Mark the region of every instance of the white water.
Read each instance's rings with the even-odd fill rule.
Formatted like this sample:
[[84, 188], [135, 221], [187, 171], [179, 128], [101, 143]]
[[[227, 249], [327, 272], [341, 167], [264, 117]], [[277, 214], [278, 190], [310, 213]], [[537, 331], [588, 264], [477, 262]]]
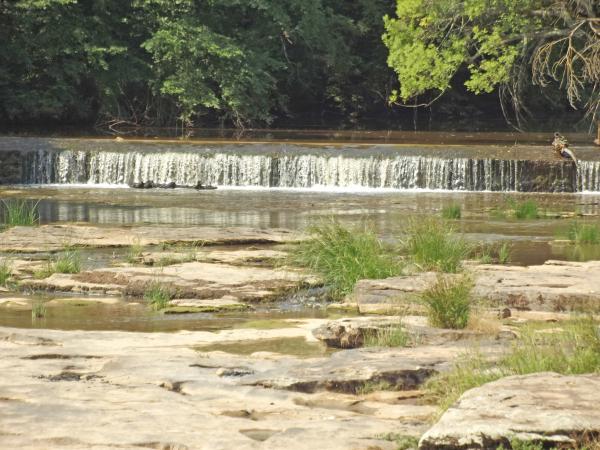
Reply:
[[[393, 155], [347, 155], [308, 153], [245, 153], [198, 151], [173, 151], [157, 152], [131, 151], [39, 150], [28, 154], [24, 182], [38, 184], [130, 185], [144, 181], [151, 181], [156, 184], [176, 183], [181, 186], [193, 186], [198, 183], [226, 187], [243, 187], [312, 188], [337, 190], [384, 189], [466, 190], [473, 191], [518, 191], [522, 180], [528, 169], [524, 161]], [[600, 191], [600, 162], [580, 161], [577, 184], [578, 191]]]

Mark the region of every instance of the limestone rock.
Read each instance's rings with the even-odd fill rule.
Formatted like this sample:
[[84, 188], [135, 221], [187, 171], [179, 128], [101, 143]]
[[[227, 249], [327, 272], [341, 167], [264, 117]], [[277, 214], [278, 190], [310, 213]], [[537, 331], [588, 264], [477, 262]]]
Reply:
[[580, 444], [585, 435], [593, 436], [600, 433], [600, 375], [565, 376], [554, 373], [541, 373], [524, 376], [507, 377], [468, 391], [441, 418], [433, 427], [422, 436], [419, 445], [420, 450], [449, 449], [486, 449], [508, 444], [511, 439], [543, 442], [546, 447], [568, 444]]

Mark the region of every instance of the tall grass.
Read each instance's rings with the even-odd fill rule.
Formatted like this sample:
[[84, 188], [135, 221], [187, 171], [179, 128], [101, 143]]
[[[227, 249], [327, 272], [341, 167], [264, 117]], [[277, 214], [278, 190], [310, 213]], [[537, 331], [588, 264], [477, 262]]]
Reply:
[[431, 325], [435, 327], [457, 329], [463, 329], [468, 325], [471, 308], [471, 292], [473, 285], [472, 281], [467, 275], [463, 275], [457, 278], [451, 278], [447, 276], [439, 276], [436, 282], [422, 293], [421, 297], [427, 308], [427, 316]]
[[140, 243], [139, 239], [135, 240], [127, 250], [126, 257], [126, 261], [131, 264], [138, 262], [141, 257], [143, 253], [143, 247]]
[[38, 209], [39, 201], [35, 201], [18, 199], [13, 199], [9, 200], [0, 200], [0, 204], [2, 212], [2, 216], [3, 220], [2, 225], [6, 227], [23, 226], [34, 226], [39, 225], [40, 218]]
[[332, 297], [340, 298], [352, 291], [356, 282], [361, 279], [376, 279], [394, 276], [401, 273], [403, 266], [401, 262], [377, 237], [374, 233], [366, 228], [347, 228], [334, 221], [330, 221], [309, 229], [310, 239], [301, 243], [292, 251], [291, 260], [301, 266], [309, 268], [323, 277], [325, 283], [332, 287]]
[[8, 282], [8, 281], [12, 275], [12, 268], [8, 260], [4, 259], [1, 263], [0, 261], [0, 286], [6, 286]]
[[442, 410], [448, 409], [465, 391], [506, 376], [527, 374], [550, 371], [565, 374], [580, 374], [600, 371], [600, 335], [597, 322], [592, 317], [576, 319], [565, 323], [561, 326], [562, 331], [554, 330], [548, 331], [536, 330], [534, 326], [523, 327], [519, 338], [508, 352], [496, 364], [486, 361], [476, 352], [467, 356], [456, 364], [451, 371], [438, 375], [427, 382], [426, 387], [432, 399], [439, 403]]
[[569, 240], [577, 244], [600, 244], [600, 227], [596, 224], [583, 224], [579, 222], [573, 222], [570, 226], [567, 232], [567, 236]]
[[158, 311], [166, 308], [173, 296], [171, 289], [167, 286], [156, 281], [149, 284], [144, 293], [144, 299], [151, 305], [152, 309]]
[[424, 220], [411, 222], [408, 229], [408, 236], [403, 244], [404, 249], [416, 264], [423, 270], [433, 270], [451, 273], [456, 273], [462, 270], [462, 261], [470, 256], [473, 250], [473, 246], [455, 234], [454, 229], [448, 224], [434, 218], [429, 218]]
[[79, 273], [81, 270], [81, 258], [79, 253], [76, 249], [67, 248], [57, 256], [52, 266], [54, 272], [58, 273], [71, 274]]
[[32, 304], [32, 311], [31, 315], [33, 320], [41, 318], [44, 318], [46, 315], [46, 308], [44, 303], [40, 301], [37, 301]]
[[398, 324], [386, 326], [372, 331], [365, 334], [363, 341], [363, 347], [407, 347], [410, 343], [410, 335], [399, 322]]
[[527, 200], [523, 202], [515, 202], [511, 205], [514, 209], [514, 214], [515, 218], [520, 219], [535, 219], [539, 218], [540, 214], [538, 204], [533, 200]]
[[445, 219], [460, 219], [462, 215], [461, 208], [462, 207], [458, 204], [452, 204], [447, 206], [442, 209], [442, 217]]

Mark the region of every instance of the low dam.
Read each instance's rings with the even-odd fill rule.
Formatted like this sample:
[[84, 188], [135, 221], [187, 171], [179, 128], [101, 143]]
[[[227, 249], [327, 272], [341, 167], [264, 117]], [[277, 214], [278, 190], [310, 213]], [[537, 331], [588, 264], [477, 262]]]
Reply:
[[151, 180], [155, 185], [173, 183], [179, 186], [212, 185], [222, 187], [303, 188], [347, 189], [368, 188], [411, 190], [417, 189], [461, 191], [566, 192], [600, 191], [600, 159], [593, 148], [576, 149], [580, 160], [578, 165], [556, 158], [549, 147], [460, 146], [372, 145], [340, 144], [320, 145], [280, 143], [168, 142], [88, 139], [0, 138], [0, 183], [5, 184], [53, 184], [130, 185]]

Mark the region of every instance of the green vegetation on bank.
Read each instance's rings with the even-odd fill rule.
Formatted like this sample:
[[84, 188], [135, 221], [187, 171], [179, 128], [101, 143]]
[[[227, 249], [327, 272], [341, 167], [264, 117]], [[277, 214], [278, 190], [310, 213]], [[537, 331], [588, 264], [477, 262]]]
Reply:
[[[429, 127], [449, 127], [449, 121], [474, 130], [479, 124], [502, 126], [501, 111], [516, 128], [526, 127], [524, 111], [556, 121], [582, 119], [576, 110], [587, 111], [590, 119], [597, 114], [599, 52], [594, 27], [581, 25], [599, 15], [597, 6], [580, 6], [581, 1], [563, 2], [560, 8], [548, 8], [545, 0], [473, 0], [466, 2], [451, 0], [373, 0], [348, 1], [338, 0], [257, 0], [244, 2], [227, 0], [155, 0], [86, 2], [82, 0], [19, 0], [0, 2], [0, 112], [0, 123], [41, 124], [184, 126], [264, 126], [293, 123], [327, 126], [385, 125], [416, 128], [420, 114]], [[424, 114], [403, 108], [389, 107], [395, 102], [422, 105]], [[559, 37], [577, 32], [571, 46], [563, 46]]]
[[321, 275], [327, 285], [331, 286], [333, 298], [339, 298], [351, 292], [356, 282], [361, 279], [377, 279], [390, 277], [402, 273], [403, 265], [396, 254], [382, 243], [373, 232], [365, 228], [347, 228], [334, 221], [309, 228], [310, 238], [294, 248], [291, 259], [293, 263], [306, 267]]
[[78, 274], [81, 270], [81, 256], [79, 251], [70, 247], [65, 247], [62, 252], [59, 253], [55, 256], [42, 267], [34, 272], [34, 277], [40, 279], [46, 278], [55, 273], [72, 274]]
[[35, 301], [32, 305], [32, 313], [31, 311], [32, 319], [34, 320], [38, 319], [43, 318], [46, 316], [47, 311], [44, 303], [40, 301]]
[[431, 325], [439, 328], [462, 329], [468, 325], [471, 309], [471, 291], [473, 287], [473, 281], [466, 275], [461, 275], [457, 278], [451, 278], [447, 276], [440, 275], [435, 283], [422, 293], [421, 297], [427, 308], [427, 315]]
[[447, 223], [434, 218], [427, 218], [413, 221], [407, 231], [407, 236], [403, 244], [403, 249], [410, 257], [413, 262], [423, 270], [432, 270], [450, 273], [459, 272], [462, 268], [462, 261], [470, 256], [474, 250], [472, 246], [454, 232], [454, 228]]
[[445, 410], [457, 400], [465, 391], [506, 376], [527, 374], [550, 371], [565, 374], [580, 374], [600, 371], [600, 335], [597, 321], [589, 317], [576, 319], [560, 324], [560, 328], [549, 330], [540, 330], [532, 326], [525, 326], [520, 331], [520, 336], [509, 351], [496, 363], [486, 361], [476, 353], [468, 355], [454, 366], [453, 370], [436, 376], [429, 381], [426, 386], [432, 398]]
[[2, 220], [0, 224], [0, 229], [17, 226], [34, 226], [39, 225], [39, 220], [40, 218], [38, 209], [39, 201], [35, 201], [20, 199], [11, 199], [9, 200], [0, 200], [0, 216]]

